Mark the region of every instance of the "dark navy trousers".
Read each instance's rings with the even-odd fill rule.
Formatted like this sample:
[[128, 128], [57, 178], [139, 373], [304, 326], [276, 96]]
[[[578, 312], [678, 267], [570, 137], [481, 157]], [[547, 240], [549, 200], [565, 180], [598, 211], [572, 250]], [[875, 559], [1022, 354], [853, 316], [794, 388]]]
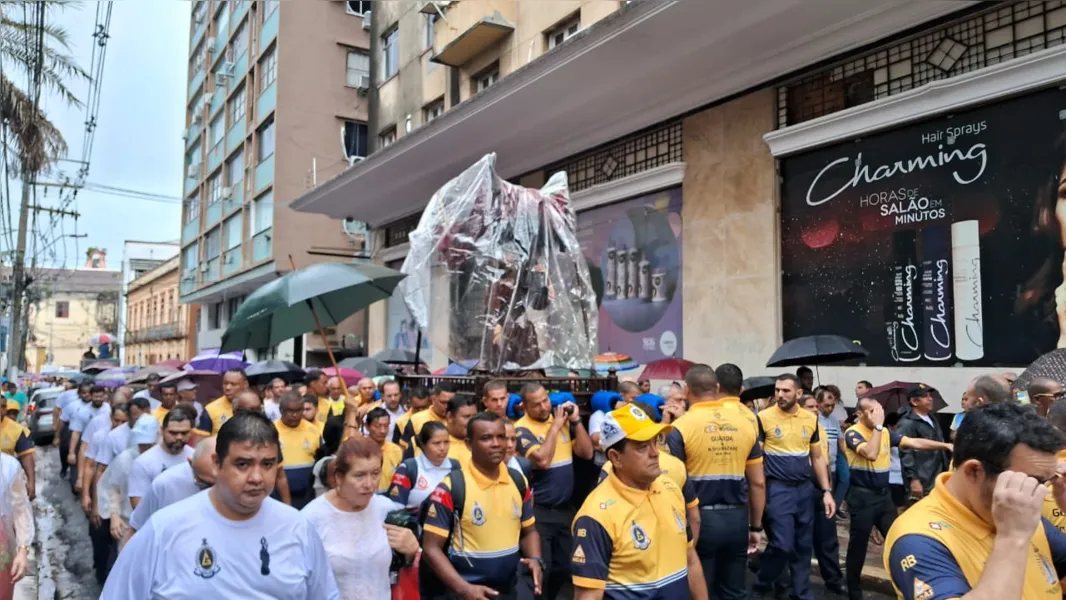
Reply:
[[754, 590], [760, 593], [769, 593], [773, 584], [784, 572], [791, 572], [792, 597], [801, 600], [814, 600], [810, 588], [810, 568], [813, 549], [814, 517], [815, 504], [814, 499], [815, 488], [808, 479], [801, 482], [791, 482], [767, 479], [767, 502], [763, 520], [768, 542], [767, 547], [760, 559], [760, 568]]

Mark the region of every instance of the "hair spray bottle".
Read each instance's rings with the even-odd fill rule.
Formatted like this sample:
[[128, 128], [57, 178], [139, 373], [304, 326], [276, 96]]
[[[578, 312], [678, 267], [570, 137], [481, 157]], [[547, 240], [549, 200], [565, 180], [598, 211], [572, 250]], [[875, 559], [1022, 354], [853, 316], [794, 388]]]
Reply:
[[953, 223], [951, 227], [951, 241], [956, 347], [956, 355], [960, 360], [967, 361], [979, 360], [984, 357], [983, 344], [983, 304], [981, 280], [981, 266], [979, 222], [975, 219]]
[[950, 269], [950, 232], [947, 225], [935, 225], [920, 231], [921, 251], [921, 280], [923, 339], [924, 357], [931, 361], [943, 361], [951, 359], [953, 326], [952, 313], [952, 292], [953, 282]]
[[917, 252], [917, 234], [913, 231], [900, 231], [893, 234], [893, 294], [895, 333], [893, 344], [895, 359], [901, 362], [913, 362], [922, 358], [921, 345], [921, 329], [920, 280]]

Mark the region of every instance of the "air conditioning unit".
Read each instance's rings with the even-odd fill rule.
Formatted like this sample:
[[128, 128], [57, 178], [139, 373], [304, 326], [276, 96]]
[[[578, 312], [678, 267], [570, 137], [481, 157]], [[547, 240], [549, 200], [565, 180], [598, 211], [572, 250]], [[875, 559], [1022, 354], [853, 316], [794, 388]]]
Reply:
[[372, 11], [368, 11], [364, 12], [362, 19], [362, 28], [367, 31], [371, 31], [372, 21]]
[[209, 269], [207, 264], [205, 263], [201, 265], [200, 268], [201, 273], [205, 273], [208, 272]]
[[235, 63], [227, 58], [227, 60], [223, 61], [220, 67], [219, 71], [227, 75], [228, 76], [232, 76], [235, 70]]
[[200, 176], [200, 163], [189, 165], [188, 170], [188, 177], [191, 179], [198, 179]]
[[192, 116], [191, 121], [193, 125], [198, 125], [202, 124], [203, 118], [202, 111], [198, 105], [193, 115]]
[[190, 136], [190, 132], [188, 129], [184, 130], [181, 136], [182, 141], [184, 142], [188, 142]]
[[233, 196], [234, 193], [233, 186], [226, 186], [221, 189], [221, 200], [230, 200]]
[[365, 92], [369, 90], [371, 85], [371, 80], [369, 75], [360, 75], [357, 82], [357, 86], [356, 86], [359, 91]]
[[215, 50], [215, 45], [216, 39], [213, 37], [208, 37], [205, 44], [205, 52], [209, 53], [213, 53]]
[[233, 47], [227, 47], [224, 56], [224, 60], [228, 62], [234, 62], [234, 55], [233, 57], [234, 52]]
[[215, 73], [214, 74], [214, 82], [216, 90], [223, 89], [227, 86], [229, 75], [226, 73], [220, 71]]

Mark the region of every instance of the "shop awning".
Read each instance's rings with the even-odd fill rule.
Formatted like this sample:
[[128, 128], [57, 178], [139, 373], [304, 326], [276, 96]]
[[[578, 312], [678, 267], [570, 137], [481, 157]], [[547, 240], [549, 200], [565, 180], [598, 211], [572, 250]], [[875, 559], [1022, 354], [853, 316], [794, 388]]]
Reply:
[[298, 198], [291, 204], [296, 210], [326, 214], [334, 218], [353, 218], [377, 227], [418, 212], [437, 188], [488, 152], [497, 151], [499, 173], [508, 178], [530, 172], [593, 147], [759, 85], [825, 59], [974, 4], [949, 0], [892, 0], [877, 2], [846, 0], [746, 0], [740, 3], [699, 0], [647, 0], [629, 5], [508, 76], [492, 87]]

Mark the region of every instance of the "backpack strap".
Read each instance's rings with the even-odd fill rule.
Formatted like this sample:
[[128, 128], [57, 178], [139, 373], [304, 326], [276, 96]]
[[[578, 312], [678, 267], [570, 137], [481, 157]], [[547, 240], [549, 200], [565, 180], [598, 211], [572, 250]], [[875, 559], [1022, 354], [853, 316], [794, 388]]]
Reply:
[[508, 467], [508, 472], [512, 480], [519, 491], [520, 499], [524, 501], [528, 488], [524, 475], [518, 470]]
[[402, 461], [401, 463], [404, 467], [408, 478], [411, 483], [411, 488], [414, 489], [417, 483], [419, 472], [418, 462], [416, 458], [410, 458]]
[[465, 477], [460, 469], [455, 469], [449, 475], [451, 483], [451, 494], [453, 505], [453, 530], [458, 527], [462, 518], [465, 502], [465, 494], [466, 490], [465, 481]]

